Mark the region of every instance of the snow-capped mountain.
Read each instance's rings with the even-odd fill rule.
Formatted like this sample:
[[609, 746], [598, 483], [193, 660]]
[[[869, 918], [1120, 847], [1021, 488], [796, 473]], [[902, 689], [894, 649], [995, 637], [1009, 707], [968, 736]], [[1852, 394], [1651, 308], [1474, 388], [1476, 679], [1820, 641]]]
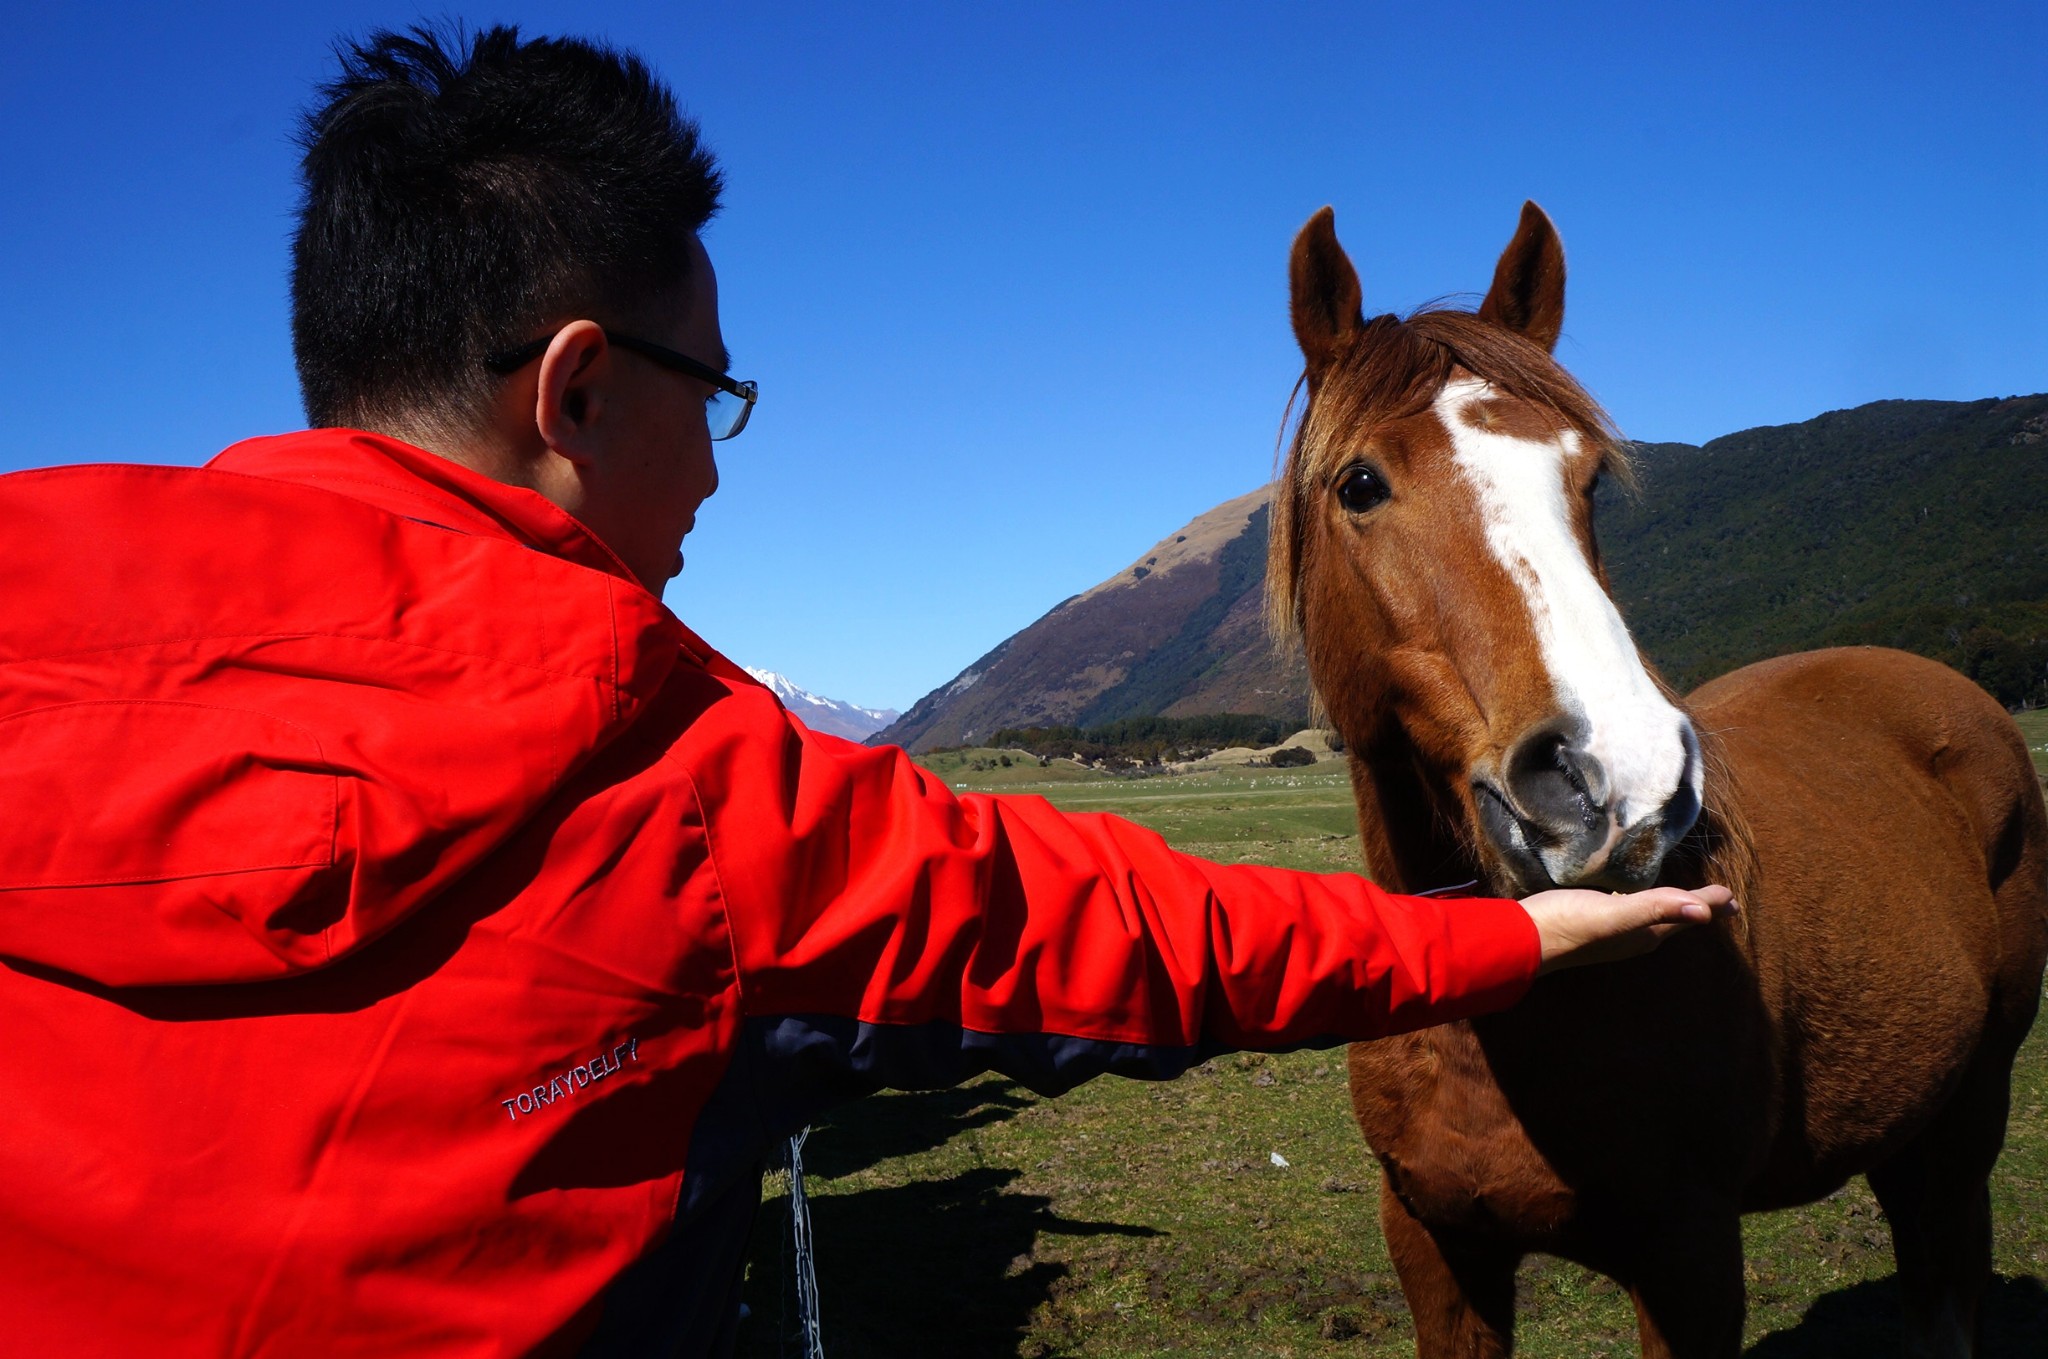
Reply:
[[894, 722], [901, 715], [895, 710], [870, 710], [842, 701], [818, 696], [800, 688], [779, 673], [749, 666], [747, 672], [777, 695], [787, 709], [814, 730], [860, 741]]

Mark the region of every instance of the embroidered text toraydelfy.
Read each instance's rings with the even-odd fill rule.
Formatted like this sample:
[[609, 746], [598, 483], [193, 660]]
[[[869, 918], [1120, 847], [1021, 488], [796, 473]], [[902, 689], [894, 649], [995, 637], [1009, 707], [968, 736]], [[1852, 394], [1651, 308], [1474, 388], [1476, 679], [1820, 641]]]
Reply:
[[630, 1036], [613, 1049], [551, 1078], [548, 1083], [501, 1101], [510, 1119], [516, 1121], [518, 1117], [568, 1097], [597, 1081], [618, 1072], [626, 1061], [637, 1061], [637, 1039]]

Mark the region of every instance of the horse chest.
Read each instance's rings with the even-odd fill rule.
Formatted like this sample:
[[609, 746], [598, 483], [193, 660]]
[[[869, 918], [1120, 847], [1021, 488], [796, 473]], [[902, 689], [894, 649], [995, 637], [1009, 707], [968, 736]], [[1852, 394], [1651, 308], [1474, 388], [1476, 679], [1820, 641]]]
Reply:
[[1477, 1039], [1467, 1026], [1454, 1025], [1353, 1047], [1349, 1061], [1355, 1115], [1394, 1192], [1424, 1221], [1542, 1234], [1564, 1229], [1573, 1215], [1576, 1196], [1545, 1161], [1492, 1076]]

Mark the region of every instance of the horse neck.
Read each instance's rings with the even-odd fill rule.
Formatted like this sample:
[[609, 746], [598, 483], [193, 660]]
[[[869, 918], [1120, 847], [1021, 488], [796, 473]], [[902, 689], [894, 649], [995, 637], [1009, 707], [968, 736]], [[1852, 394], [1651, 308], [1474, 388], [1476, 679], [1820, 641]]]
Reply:
[[1360, 829], [1361, 845], [1368, 868], [1378, 882], [1389, 890], [1415, 892], [1467, 883], [1479, 877], [1481, 871], [1469, 847], [1472, 833], [1461, 804], [1405, 737], [1397, 732], [1382, 736], [1367, 747], [1351, 746], [1349, 764]]

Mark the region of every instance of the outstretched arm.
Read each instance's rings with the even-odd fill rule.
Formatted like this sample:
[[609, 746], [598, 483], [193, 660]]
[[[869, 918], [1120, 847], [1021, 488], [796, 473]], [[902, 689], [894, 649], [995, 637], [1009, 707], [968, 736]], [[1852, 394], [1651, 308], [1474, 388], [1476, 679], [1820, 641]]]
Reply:
[[[1705, 894], [1545, 894], [1527, 906], [1495, 899], [1432, 900], [1388, 894], [1357, 874], [1318, 874], [1211, 862], [1173, 851], [1154, 832], [1110, 816], [1065, 814], [1038, 797], [956, 796], [899, 750], [865, 748], [807, 731], [751, 684], [702, 715], [689, 741], [703, 790], [726, 789], [709, 836], [728, 903], [746, 1018], [803, 1017], [814, 1026], [853, 1024], [863, 1051], [895, 1046], [914, 1029], [921, 1054], [961, 1042], [1011, 1074], [1001, 1052], [1054, 1045], [1070, 1056], [1105, 1045], [1138, 1062], [1060, 1061], [1056, 1086], [1106, 1068], [1163, 1075], [1216, 1049], [1342, 1042], [1446, 1022], [1513, 1003], [1543, 967], [1637, 950], [1713, 904]], [[946, 1083], [935, 1068], [916, 1083]]]

